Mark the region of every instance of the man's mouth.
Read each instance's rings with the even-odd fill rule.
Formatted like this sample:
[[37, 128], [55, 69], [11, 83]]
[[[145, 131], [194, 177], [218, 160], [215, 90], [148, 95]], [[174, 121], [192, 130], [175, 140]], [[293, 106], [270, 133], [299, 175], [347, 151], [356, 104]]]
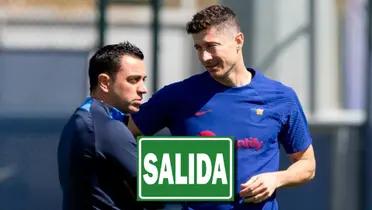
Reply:
[[218, 65], [219, 64], [215, 64], [211, 65], [204, 65], [206, 69], [215, 69]]
[[132, 101], [134, 102], [132, 103], [140, 105], [142, 104], [142, 99], [136, 99]]

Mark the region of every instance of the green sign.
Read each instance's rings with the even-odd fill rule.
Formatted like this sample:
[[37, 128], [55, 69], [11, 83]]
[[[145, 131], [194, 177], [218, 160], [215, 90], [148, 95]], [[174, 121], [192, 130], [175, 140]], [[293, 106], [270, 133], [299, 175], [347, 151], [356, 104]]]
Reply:
[[187, 201], [233, 201], [233, 163], [234, 159], [233, 154], [233, 142], [230, 138], [220, 137], [141, 137], [138, 142], [138, 200], [154, 200], [173, 201], [178, 200]]

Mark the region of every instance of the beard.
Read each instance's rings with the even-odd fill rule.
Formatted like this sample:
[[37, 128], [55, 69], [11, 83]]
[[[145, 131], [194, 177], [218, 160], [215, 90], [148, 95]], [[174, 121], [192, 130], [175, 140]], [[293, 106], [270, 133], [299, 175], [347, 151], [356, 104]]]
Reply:
[[221, 65], [217, 65], [211, 68], [206, 68], [209, 73], [213, 78], [221, 80], [227, 79], [230, 74], [233, 70], [236, 65], [235, 64], [231, 64], [233, 65], [227, 66], [225, 67]]

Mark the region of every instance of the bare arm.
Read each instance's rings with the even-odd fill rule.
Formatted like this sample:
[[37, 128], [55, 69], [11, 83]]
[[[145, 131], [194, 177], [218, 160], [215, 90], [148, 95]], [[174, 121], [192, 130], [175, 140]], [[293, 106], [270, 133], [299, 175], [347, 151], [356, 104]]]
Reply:
[[293, 186], [304, 183], [314, 178], [316, 165], [314, 153], [312, 145], [310, 145], [305, 151], [299, 152], [289, 155], [290, 159], [294, 162], [285, 170], [281, 171], [264, 173], [254, 176], [245, 183], [241, 185], [240, 196], [245, 198], [245, 202], [249, 202], [258, 203], [263, 201], [270, 197], [277, 188], [287, 186]]
[[278, 187], [289, 186], [293, 186], [307, 182], [314, 178], [315, 174], [316, 164], [314, 153], [312, 145], [310, 145], [306, 150], [302, 152], [298, 152], [290, 155], [289, 156], [293, 163], [286, 170], [278, 172]]

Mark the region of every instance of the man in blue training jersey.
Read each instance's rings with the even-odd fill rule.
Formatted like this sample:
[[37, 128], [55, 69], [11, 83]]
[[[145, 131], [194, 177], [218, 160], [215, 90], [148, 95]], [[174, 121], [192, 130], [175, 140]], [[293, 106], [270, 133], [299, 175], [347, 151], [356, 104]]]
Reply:
[[[168, 127], [172, 135], [181, 136], [233, 136], [237, 149], [236, 197], [234, 202], [228, 203], [204, 202], [188, 202], [187, 207], [191, 209], [237, 209], [260, 210], [274, 210], [278, 209], [275, 192], [279, 187], [290, 186], [305, 183], [313, 178], [315, 174], [315, 161], [311, 138], [305, 116], [295, 92], [290, 88], [278, 82], [269, 79], [254, 69], [245, 67], [242, 52], [244, 37], [235, 14], [231, 9], [220, 5], [213, 5], [195, 14], [192, 19], [187, 25], [187, 32], [192, 35], [196, 52], [201, 63], [207, 70], [203, 73], [195, 75], [183, 81], [166, 86], [152, 96], [150, 100], [141, 106], [140, 112], [132, 114], [127, 127], [135, 134], [151, 135], [164, 127]], [[293, 163], [285, 170], [279, 172], [279, 148], [280, 144], [284, 147]]]
[[100, 210], [144, 209], [136, 201], [136, 177], [137, 173], [136, 166], [137, 161], [136, 150], [136, 142], [133, 136], [124, 123], [127, 119], [126, 113], [138, 112], [143, 96], [147, 91], [144, 82], [146, 77], [143, 53], [140, 49], [128, 42], [117, 44], [107, 45], [97, 51], [90, 60], [89, 67], [90, 91], [91, 95], [74, 113], [64, 128], [60, 140], [58, 151], [59, 177], [63, 192], [63, 210], [85, 210], [89, 209]]

